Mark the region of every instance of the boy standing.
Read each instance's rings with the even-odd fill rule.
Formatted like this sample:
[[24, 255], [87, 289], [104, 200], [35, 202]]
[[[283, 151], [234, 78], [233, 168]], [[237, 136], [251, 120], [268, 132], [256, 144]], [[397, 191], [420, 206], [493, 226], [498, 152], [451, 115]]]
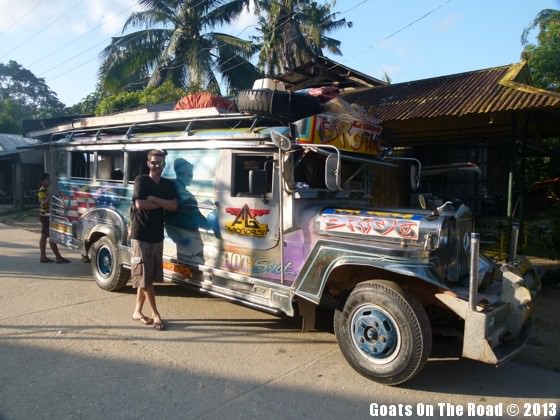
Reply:
[[[49, 220], [50, 216], [49, 211], [49, 195], [48, 190], [50, 179], [49, 173], [43, 173], [40, 177], [40, 187], [37, 193], [37, 197], [40, 205], [40, 214], [39, 218], [41, 223], [41, 235], [39, 243], [40, 253], [40, 263], [47, 263], [54, 261], [46, 256], [46, 246], [47, 238], [49, 238]], [[70, 260], [63, 257], [60, 253], [56, 243], [49, 239], [49, 244], [56, 258], [56, 263], [70, 263]]]

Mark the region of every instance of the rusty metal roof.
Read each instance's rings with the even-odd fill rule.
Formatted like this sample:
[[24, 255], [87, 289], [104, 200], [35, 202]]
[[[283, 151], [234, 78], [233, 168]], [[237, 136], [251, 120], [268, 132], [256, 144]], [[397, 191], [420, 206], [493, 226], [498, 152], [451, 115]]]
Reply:
[[460, 117], [470, 114], [550, 108], [560, 108], [560, 94], [531, 86], [526, 84], [527, 78], [526, 62], [516, 64], [396, 84], [352, 91], [343, 95], [346, 100], [367, 107], [372, 115], [385, 121], [450, 116]]

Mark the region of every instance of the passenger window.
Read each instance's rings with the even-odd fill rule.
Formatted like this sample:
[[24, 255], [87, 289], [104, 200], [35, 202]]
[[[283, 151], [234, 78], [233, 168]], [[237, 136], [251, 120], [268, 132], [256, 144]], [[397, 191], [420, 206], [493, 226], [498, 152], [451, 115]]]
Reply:
[[85, 152], [71, 152], [71, 172], [70, 176], [74, 178], [93, 178], [94, 158], [94, 154]]
[[66, 151], [60, 151], [62, 152], [57, 152], [55, 156], [55, 176], [58, 178], [62, 177], [63, 178], [67, 177], [68, 176], [67, 172], [68, 154]]
[[251, 171], [260, 171], [266, 178], [266, 193], [272, 193], [273, 156], [253, 155], [234, 155], [233, 159], [232, 196], [251, 196], [250, 191], [250, 178], [249, 176]]
[[136, 151], [132, 152], [128, 152], [128, 179], [127, 177], [129, 183], [134, 183], [135, 178], [139, 175], [145, 174], [149, 174], [149, 169], [147, 166], [147, 155], [148, 151]]
[[97, 179], [100, 180], [107, 181], [122, 182], [123, 177], [124, 155], [122, 151], [99, 151], [97, 155]]

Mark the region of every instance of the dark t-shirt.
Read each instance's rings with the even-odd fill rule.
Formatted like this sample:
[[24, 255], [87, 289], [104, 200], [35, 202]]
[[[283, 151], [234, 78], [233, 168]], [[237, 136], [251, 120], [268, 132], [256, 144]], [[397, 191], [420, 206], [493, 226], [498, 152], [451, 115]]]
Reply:
[[160, 208], [149, 210], [138, 209], [134, 205], [136, 199], [146, 200], [149, 195], [164, 199], [172, 199], [177, 198], [177, 194], [175, 186], [171, 180], [161, 177], [159, 183], [155, 183], [148, 175], [140, 175], [135, 179], [133, 196], [132, 198], [133, 202], [131, 210], [131, 238], [147, 242], [159, 242], [163, 240], [164, 236], [164, 209]]

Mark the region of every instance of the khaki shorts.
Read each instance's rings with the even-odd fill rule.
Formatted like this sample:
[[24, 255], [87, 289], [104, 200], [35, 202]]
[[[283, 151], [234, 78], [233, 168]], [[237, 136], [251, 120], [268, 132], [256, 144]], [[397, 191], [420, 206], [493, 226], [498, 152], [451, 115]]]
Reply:
[[131, 242], [131, 280], [134, 288], [143, 287], [141, 288], [153, 286], [154, 282], [162, 281], [163, 277], [163, 262], [162, 258], [163, 248], [163, 241], [155, 243], [145, 242], [132, 239]]

